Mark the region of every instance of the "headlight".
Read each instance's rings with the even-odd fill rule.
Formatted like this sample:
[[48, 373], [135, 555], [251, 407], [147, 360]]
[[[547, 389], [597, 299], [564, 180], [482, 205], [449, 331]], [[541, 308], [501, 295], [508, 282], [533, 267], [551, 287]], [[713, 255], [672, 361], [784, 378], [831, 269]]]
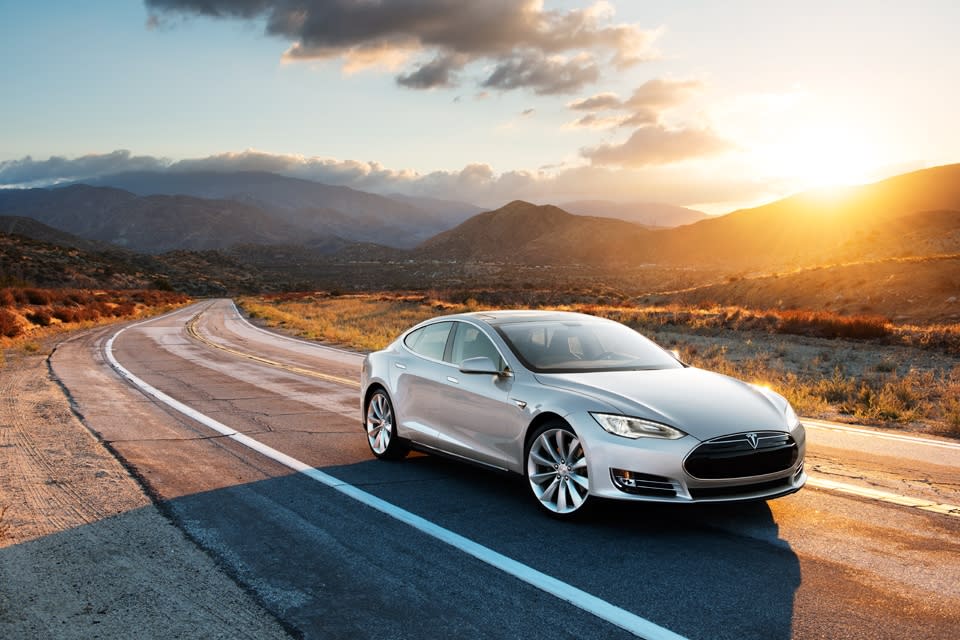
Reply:
[[664, 439], [678, 439], [684, 437], [685, 433], [673, 427], [664, 424], [637, 418], [614, 414], [598, 413], [591, 412], [591, 416], [608, 432], [612, 434], [633, 439], [644, 437]]
[[792, 407], [787, 401], [785, 411], [785, 416], [787, 423], [788, 429], [792, 430], [796, 428], [800, 423], [799, 419], [797, 415]]

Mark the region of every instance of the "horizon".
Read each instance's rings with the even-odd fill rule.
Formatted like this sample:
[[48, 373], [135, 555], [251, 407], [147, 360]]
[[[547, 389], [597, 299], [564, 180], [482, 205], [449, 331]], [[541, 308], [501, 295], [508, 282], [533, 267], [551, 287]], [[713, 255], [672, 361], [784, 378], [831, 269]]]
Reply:
[[[923, 2], [923, 10], [850, 2], [839, 8], [821, 1], [793, 9], [747, 0], [718, 7], [708, 3], [540, 2], [459, 6], [432, 1], [365, 6], [311, 1], [295, 21], [280, 2], [260, 3], [261, 11], [244, 11], [227, 2], [148, 0], [142, 4], [107, 2], [84, 8], [65, 3], [4, 7], [0, 50], [19, 63], [0, 71], [9, 98], [0, 107], [4, 145], [0, 153], [0, 187], [45, 186], [136, 170], [258, 170], [376, 193], [458, 200], [491, 209], [517, 199], [539, 204], [591, 200], [671, 204], [715, 215], [769, 203], [801, 192], [874, 182], [896, 175], [959, 161], [960, 134], [950, 121], [960, 102], [960, 87], [945, 80], [960, 74], [960, 57], [949, 26], [960, 21], [960, 7], [944, 2]], [[322, 12], [333, 11], [345, 29], [331, 29]]]

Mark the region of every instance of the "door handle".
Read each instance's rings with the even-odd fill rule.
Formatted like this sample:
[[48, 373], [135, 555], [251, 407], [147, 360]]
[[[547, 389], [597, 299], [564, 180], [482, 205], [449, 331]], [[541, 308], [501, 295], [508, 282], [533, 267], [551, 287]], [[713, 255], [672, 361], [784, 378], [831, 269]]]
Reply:
[[404, 369], [408, 368], [404, 365], [400, 363], [394, 363], [394, 366], [399, 369]]
[[459, 384], [459, 380], [456, 378], [452, 376], [447, 376], [446, 380], [454, 384]]

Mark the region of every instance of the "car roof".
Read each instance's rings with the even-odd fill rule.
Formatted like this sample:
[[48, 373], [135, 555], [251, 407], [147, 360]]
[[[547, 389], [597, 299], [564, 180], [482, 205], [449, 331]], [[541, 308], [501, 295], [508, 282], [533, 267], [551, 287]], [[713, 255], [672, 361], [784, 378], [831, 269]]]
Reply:
[[597, 320], [595, 316], [580, 313], [546, 310], [493, 310], [459, 314], [463, 317], [482, 321], [490, 325], [495, 326], [503, 324], [525, 322], [546, 322], [550, 321], [561, 322], [579, 322]]

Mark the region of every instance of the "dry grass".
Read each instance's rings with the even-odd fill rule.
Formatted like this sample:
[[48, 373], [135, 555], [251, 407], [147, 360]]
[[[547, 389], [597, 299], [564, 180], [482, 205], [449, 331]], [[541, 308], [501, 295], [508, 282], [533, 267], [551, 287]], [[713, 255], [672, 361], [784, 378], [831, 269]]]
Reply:
[[442, 313], [456, 313], [477, 307], [439, 302], [425, 302], [423, 298], [382, 296], [295, 296], [285, 295], [271, 298], [245, 298], [238, 301], [251, 318], [262, 318], [268, 325], [285, 328], [302, 337], [341, 345], [358, 350], [376, 350], [384, 347], [413, 324]]
[[86, 327], [108, 322], [161, 312], [189, 302], [189, 298], [182, 294], [164, 291], [146, 290], [96, 290], [19, 288], [9, 287], [0, 290], [0, 346], [8, 346], [23, 341], [25, 350], [34, 338], [40, 338], [65, 330]]
[[[849, 374], [841, 363], [825, 376], [818, 363], [793, 364], [787, 360], [785, 347], [746, 358], [730, 358], [724, 346], [699, 347], [682, 339], [676, 345], [686, 363], [770, 387], [785, 395], [802, 415], [813, 417], [849, 416], [852, 421], [875, 424], [923, 424], [943, 433], [960, 436], [960, 365], [938, 371], [899, 371], [883, 344], [910, 344], [949, 353], [960, 353], [957, 328], [925, 329], [925, 335], [915, 328], [896, 327], [883, 318], [865, 316], [841, 317], [828, 312], [754, 311], [733, 307], [687, 308], [584, 304], [539, 305], [526, 303], [521, 306], [538, 306], [589, 313], [617, 320], [653, 336], [665, 331], [670, 335], [723, 335], [736, 331], [730, 339], [744, 341], [744, 335], [785, 334], [864, 341], [877, 346], [878, 358], [868, 372]], [[441, 292], [422, 294], [388, 294], [333, 296], [326, 294], [288, 294], [263, 298], [245, 298], [238, 302], [251, 316], [305, 338], [334, 343], [360, 350], [376, 350], [384, 347], [409, 326], [436, 315], [511, 306], [497, 294], [497, 305], [481, 292], [471, 298], [458, 292], [453, 301]]]

